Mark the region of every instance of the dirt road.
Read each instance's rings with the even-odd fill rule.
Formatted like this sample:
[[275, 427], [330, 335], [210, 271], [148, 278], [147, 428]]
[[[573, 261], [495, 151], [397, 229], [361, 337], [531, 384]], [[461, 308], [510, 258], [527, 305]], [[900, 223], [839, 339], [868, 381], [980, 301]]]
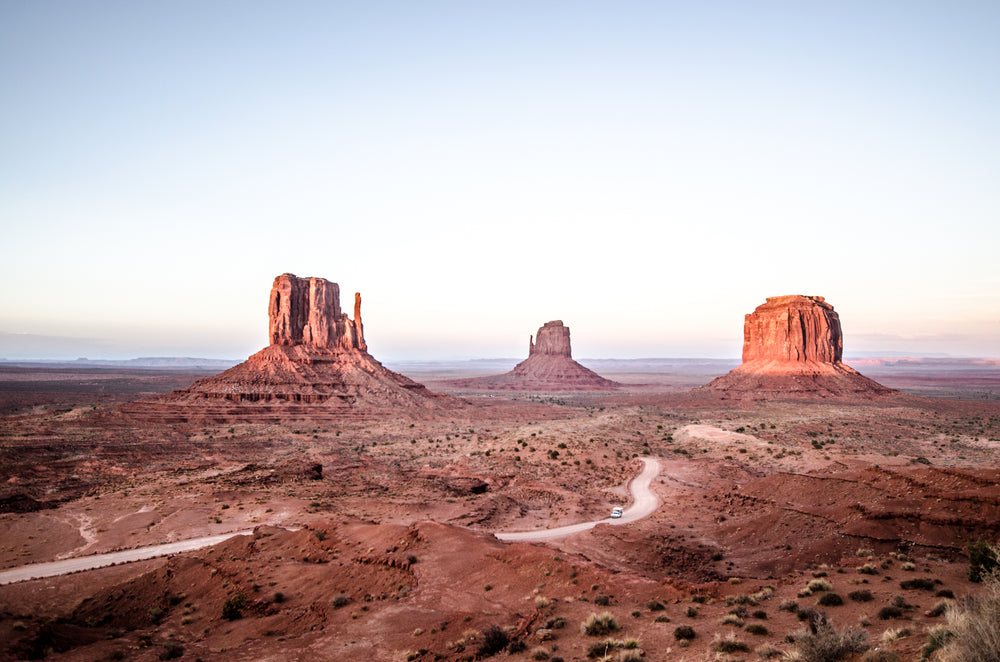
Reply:
[[116, 552], [80, 557], [45, 563], [41, 563], [0, 571], [0, 585], [35, 579], [68, 574], [74, 572], [148, 559], [201, 548], [213, 545], [238, 535], [252, 535], [252, 530], [210, 536]]
[[[238, 535], [251, 535], [253, 530], [247, 530], [103, 554], [99, 554], [31, 565], [0, 571], [0, 585], [54, 576], [147, 559], [193, 550], [213, 545]], [[660, 502], [649, 488], [652, 481], [659, 473], [661, 464], [655, 459], [643, 457], [644, 469], [631, 481], [630, 488], [634, 502], [625, 511], [621, 518], [614, 519], [610, 518], [550, 529], [526, 532], [496, 533], [496, 537], [503, 541], [540, 541], [558, 538], [588, 530], [600, 523], [622, 525], [644, 518], [656, 510]]]
[[623, 517], [615, 519], [609, 518], [550, 529], [524, 532], [499, 532], [494, 535], [500, 540], [508, 542], [541, 541], [555, 539], [588, 530], [599, 524], [621, 525], [636, 521], [650, 515], [659, 505], [659, 501], [649, 488], [652, 481], [660, 472], [660, 463], [655, 458], [643, 458], [644, 468], [631, 482], [630, 489], [634, 502], [624, 512]]

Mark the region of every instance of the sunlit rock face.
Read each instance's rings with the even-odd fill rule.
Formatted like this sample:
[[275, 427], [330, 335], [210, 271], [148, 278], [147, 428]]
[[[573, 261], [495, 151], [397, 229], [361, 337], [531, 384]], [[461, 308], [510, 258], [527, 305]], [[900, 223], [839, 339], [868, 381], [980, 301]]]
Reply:
[[723, 392], [733, 397], [763, 399], [785, 395], [840, 396], [856, 394], [887, 394], [895, 392], [863, 376], [842, 362], [843, 336], [839, 317], [832, 306], [819, 296], [789, 295], [767, 298], [766, 302], [744, 317], [743, 365], [701, 388]]
[[288, 346], [303, 345], [324, 349], [366, 349], [360, 313], [360, 293], [355, 293], [355, 318], [350, 320], [340, 307], [340, 293], [338, 284], [321, 278], [302, 278], [286, 273], [275, 278], [270, 295], [268, 311], [270, 344]]

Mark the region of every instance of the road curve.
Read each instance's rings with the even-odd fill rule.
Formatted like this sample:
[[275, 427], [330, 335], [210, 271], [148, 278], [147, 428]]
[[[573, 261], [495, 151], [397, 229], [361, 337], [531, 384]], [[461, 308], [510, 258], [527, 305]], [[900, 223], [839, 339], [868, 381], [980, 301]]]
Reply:
[[645, 466], [641, 472], [631, 481], [630, 490], [633, 497], [633, 504], [627, 508], [621, 518], [613, 519], [609, 517], [604, 519], [549, 529], [521, 532], [495, 532], [495, 537], [502, 541], [509, 542], [541, 541], [555, 539], [592, 529], [598, 524], [623, 525], [646, 517], [654, 512], [659, 505], [659, 501], [649, 488], [652, 481], [660, 472], [660, 463], [655, 458], [642, 458]]
[[253, 531], [248, 530], [210, 536], [116, 552], [72, 558], [59, 561], [41, 563], [0, 571], [0, 585], [67, 574], [75, 572], [142, 560], [198, 549], [217, 544], [237, 535], [252, 535]]
[[[55, 576], [148, 559], [202, 548], [217, 544], [238, 535], [252, 535], [252, 529], [127, 550], [73, 558], [58, 561], [34, 564], [0, 571], [0, 585]], [[588, 530], [600, 523], [622, 525], [647, 517], [659, 507], [659, 501], [649, 488], [652, 481], [660, 472], [660, 464], [655, 458], [643, 458], [644, 468], [631, 482], [630, 489], [634, 502], [624, 512], [623, 517], [616, 519], [610, 518], [550, 529], [522, 532], [494, 533], [501, 541], [540, 541], [558, 538]]]

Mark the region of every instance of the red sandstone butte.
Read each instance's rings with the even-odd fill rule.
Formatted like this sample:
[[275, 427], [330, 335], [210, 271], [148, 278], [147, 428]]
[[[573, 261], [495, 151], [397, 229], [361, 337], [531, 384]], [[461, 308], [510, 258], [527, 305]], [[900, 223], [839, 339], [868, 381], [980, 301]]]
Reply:
[[881, 395], [895, 392], [865, 377], [842, 362], [843, 338], [839, 317], [831, 305], [819, 296], [790, 295], [769, 298], [744, 318], [743, 365], [702, 387], [740, 397], [763, 398], [785, 395], [802, 395], [822, 397], [869, 394]]
[[[161, 398], [133, 403], [130, 413], [172, 420], [216, 420], [279, 421], [297, 417], [347, 419], [365, 417], [365, 412], [405, 409], [416, 412], [460, 405], [459, 401], [430, 391], [420, 384], [383, 366], [368, 353], [360, 314], [361, 296], [355, 293], [354, 318], [341, 311], [339, 285], [321, 278], [300, 278], [288, 273], [275, 277], [268, 306], [270, 344], [237, 366]], [[157, 402], [173, 405], [157, 412]]]
[[573, 360], [571, 356], [570, 331], [560, 320], [548, 322], [538, 329], [536, 336], [529, 337], [529, 357], [515, 366], [512, 371], [502, 375], [460, 380], [451, 380], [446, 384], [459, 388], [512, 391], [604, 391], [617, 389], [621, 384], [604, 378]]

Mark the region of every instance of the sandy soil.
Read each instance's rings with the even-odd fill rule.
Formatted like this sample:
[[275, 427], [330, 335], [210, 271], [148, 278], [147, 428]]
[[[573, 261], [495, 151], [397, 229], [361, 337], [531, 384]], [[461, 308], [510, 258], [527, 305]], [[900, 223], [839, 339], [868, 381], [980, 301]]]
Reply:
[[[115, 414], [111, 406], [77, 392], [75, 404], [30, 403], [0, 420], [0, 569], [242, 531], [255, 531], [209, 547], [162, 558], [0, 587], [0, 660], [43, 656], [51, 660], [156, 659], [182, 651], [183, 659], [471, 660], [483, 648], [483, 631], [496, 624], [527, 649], [498, 657], [584, 659], [596, 638], [581, 634], [580, 624], [592, 613], [610, 610], [621, 627], [614, 638], [636, 638], [649, 660], [714, 658], [712, 638], [730, 633], [753, 649], [790, 650], [785, 638], [803, 625], [784, 603], [823, 609], [838, 627], [865, 627], [874, 641], [895, 630], [885, 645], [910, 660], [942, 617], [928, 615], [947, 589], [958, 597], [978, 590], [966, 580], [965, 544], [1000, 537], [1000, 404], [995, 400], [900, 396], [884, 402], [728, 402], [659, 386], [613, 394], [519, 394], [468, 398], [469, 406], [442, 417], [256, 424], [146, 424]], [[649, 488], [663, 506], [624, 527], [600, 523], [588, 531], [536, 544], [501, 542], [491, 532], [532, 530], [606, 519], [612, 507], [628, 503], [628, 483], [645, 461], [655, 459], [660, 469]], [[673, 636], [678, 625], [692, 625], [697, 637], [685, 645]], [[901, 596], [900, 616], [883, 621], [876, 614]], [[224, 607], [242, 595], [241, 618], [223, 618]], [[816, 606], [824, 593], [839, 594], [843, 605]], [[901, 581], [928, 578], [931, 588], [903, 588]], [[831, 588], [805, 592], [813, 579], [827, 580]], [[848, 593], [869, 590], [871, 601], [855, 602]], [[766, 635], [747, 631], [751, 623], [764, 626]]]

